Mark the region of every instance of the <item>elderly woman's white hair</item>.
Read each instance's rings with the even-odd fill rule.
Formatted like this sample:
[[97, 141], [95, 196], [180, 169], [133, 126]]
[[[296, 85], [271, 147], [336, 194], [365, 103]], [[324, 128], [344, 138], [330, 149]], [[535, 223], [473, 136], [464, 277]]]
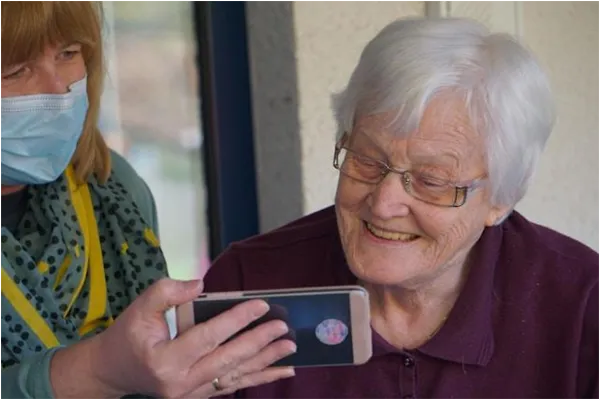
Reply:
[[406, 19], [396, 21], [387, 26], [366, 46], [345, 90], [333, 97], [333, 105], [338, 122], [339, 134], [351, 131], [357, 118], [382, 112], [398, 112], [391, 128], [396, 134], [401, 135], [415, 130], [428, 103], [434, 95], [448, 89], [453, 90], [463, 96], [473, 124], [486, 139], [488, 169], [491, 186], [491, 199], [494, 204], [512, 207], [524, 196], [542, 150], [554, 124], [554, 105], [547, 77], [531, 53], [508, 34], [491, 34], [485, 27], [474, 21], [465, 19]]

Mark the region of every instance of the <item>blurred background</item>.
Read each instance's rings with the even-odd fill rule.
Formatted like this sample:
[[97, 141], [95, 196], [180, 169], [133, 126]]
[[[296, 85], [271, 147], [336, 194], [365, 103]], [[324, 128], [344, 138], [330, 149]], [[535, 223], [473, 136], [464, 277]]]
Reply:
[[102, 107], [101, 128], [110, 146], [125, 157], [149, 185], [156, 201], [161, 240], [171, 274], [176, 277], [189, 277], [197, 275], [206, 268], [209, 258], [207, 250], [206, 191], [201, 150], [202, 138], [198, 90], [198, 75], [195, 62], [196, 46], [193, 30], [192, 5], [188, 2], [104, 2], [105, 30], [108, 67], [108, 73]]
[[337, 175], [331, 164], [336, 129], [330, 107], [330, 96], [344, 87], [364, 45], [387, 23], [404, 16], [462, 16], [477, 19], [495, 31], [504, 31], [518, 36], [537, 56], [549, 74], [558, 107], [558, 122], [541, 161], [538, 173], [528, 195], [517, 207], [526, 217], [573, 237], [598, 251], [598, 2], [415, 2], [105, 2], [108, 78], [103, 101], [101, 127], [111, 147], [126, 157], [150, 186], [157, 203], [161, 239], [171, 275], [178, 278], [202, 276], [209, 264], [229, 243], [260, 232], [264, 232], [332, 204]]

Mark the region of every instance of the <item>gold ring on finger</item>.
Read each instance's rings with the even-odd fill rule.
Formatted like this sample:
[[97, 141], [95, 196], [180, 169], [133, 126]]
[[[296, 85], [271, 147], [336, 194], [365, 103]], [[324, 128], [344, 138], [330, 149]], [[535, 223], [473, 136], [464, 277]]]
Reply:
[[226, 388], [222, 386], [220, 382], [220, 380], [218, 377], [212, 380], [212, 385], [214, 389], [218, 392], [223, 390]]

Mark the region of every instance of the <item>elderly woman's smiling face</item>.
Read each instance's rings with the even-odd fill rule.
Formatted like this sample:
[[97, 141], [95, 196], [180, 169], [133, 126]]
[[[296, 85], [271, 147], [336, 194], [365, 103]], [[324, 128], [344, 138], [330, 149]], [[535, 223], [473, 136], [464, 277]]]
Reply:
[[[485, 184], [469, 193], [466, 203], [460, 207], [446, 207], [430, 204], [407, 193], [400, 174], [390, 173], [377, 184], [365, 183], [341, 173], [336, 196], [336, 210], [341, 239], [350, 268], [359, 279], [375, 284], [396, 285], [408, 288], [416, 288], [463, 264], [471, 248], [478, 239], [486, 225], [492, 225], [506, 210], [490, 205]], [[358, 119], [344, 146], [358, 154], [382, 161], [396, 170], [409, 170], [437, 181], [448, 181], [464, 187], [486, 175], [484, 139], [477, 133], [460, 98], [448, 95], [435, 97], [427, 107], [416, 131], [402, 137], [396, 136], [389, 129], [391, 115], [381, 114]]]

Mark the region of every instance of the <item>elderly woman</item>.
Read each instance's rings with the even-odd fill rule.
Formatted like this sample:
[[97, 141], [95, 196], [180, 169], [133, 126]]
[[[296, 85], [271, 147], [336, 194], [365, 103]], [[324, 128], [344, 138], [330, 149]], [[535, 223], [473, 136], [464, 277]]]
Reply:
[[168, 308], [195, 299], [202, 291], [201, 281], [178, 282], [166, 278], [166, 264], [157, 237], [157, 224], [153, 198], [146, 184], [123, 159], [108, 150], [96, 125], [104, 72], [100, 20], [97, 7], [89, 2], [2, 2], [2, 129], [1, 134], [2, 222], [2, 398], [41, 397], [120, 397], [131, 393], [164, 397], [208, 397], [234, 389], [292, 376], [293, 369], [264, 368], [295, 350], [293, 342], [277, 339], [289, 329], [280, 320], [261, 325], [222, 346], [218, 345], [267, 312], [269, 306], [262, 301], [248, 302], [171, 340], [164, 313]]
[[240, 391], [238, 397], [265, 398], [349, 398], [434, 397], [450, 398], [563, 397], [598, 397], [598, 254], [576, 241], [527, 220], [513, 209], [525, 194], [541, 152], [554, 124], [553, 106], [547, 78], [531, 54], [508, 35], [492, 34], [475, 22], [457, 19], [395, 21], [380, 32], [365, 48], [345, 90], [334, 99], [340, 137], [333, 151], [333, 164], [340, 172], [334, 207], [324, 209], [267, 234], [232, 245], [217, 261], [204, 280], [208, 291], [359, 284], [370, 292], [373, 357], [366, 365], [298, 370], [295, 378]]

